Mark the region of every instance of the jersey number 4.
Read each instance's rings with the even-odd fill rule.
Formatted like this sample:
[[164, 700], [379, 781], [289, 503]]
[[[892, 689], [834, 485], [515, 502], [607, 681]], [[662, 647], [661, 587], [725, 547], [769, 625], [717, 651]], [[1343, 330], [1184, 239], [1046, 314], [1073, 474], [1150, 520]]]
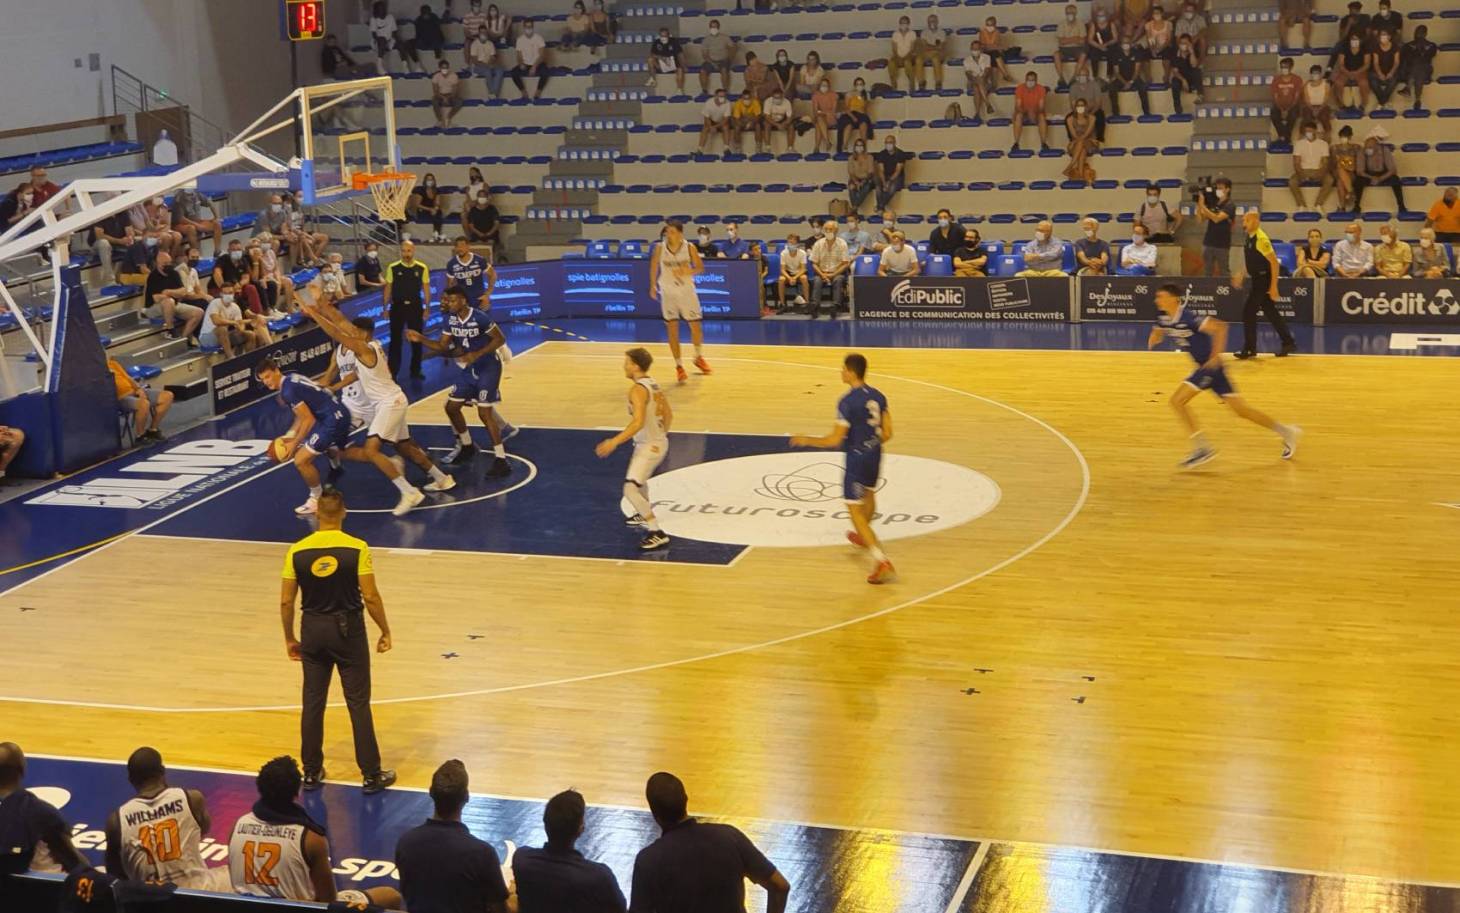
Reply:
[[155, 864], [179, 860], [182, 855], [182, 850], [179, 827], [176, 821], [166, 819], [154, 824], [146, 825], [140, 828], [138, 834], [138, 842]]
[[282, 849], [279, 843], [246, 841], [243, 846], [243, 883], [264, 886], [277, 886], [277, 879], [271, 874], [282, 856]]

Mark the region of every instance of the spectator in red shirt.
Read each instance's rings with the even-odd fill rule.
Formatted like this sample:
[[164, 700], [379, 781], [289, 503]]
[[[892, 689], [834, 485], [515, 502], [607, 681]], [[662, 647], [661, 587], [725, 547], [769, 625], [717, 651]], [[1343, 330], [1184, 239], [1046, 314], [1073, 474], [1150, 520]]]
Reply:
[[48, 180], [46, 169], [42, 166], [35, 166], [30, 171], [30, 185], [32, 196], [32, 208], [39, 207], [50, 198], [60, 191], [61, 187]]
[[1033, 70], [1026, 73], [1025, 82], [1015, 88], [1015, 103], [1012, 120], [1014, 142], [1010, 152], [1020, 152], [1020, 142], [1024, 128], [1029, 125], [1037, 126], [1042, 151], [1048, 151], [1048, 124], [1046, 114], [1046, 106], [1047, 88], [1039, 84], [1037, 75]]
[[1291, 143], [1293, 131], [1299, 120], [1302, 113], [1301, 99], [1304, 85], [1303, 80], [1293, 72], [1294, 62], [1292, 58], [1283, 58], [1280, 63], [1280, 75], [1274, 78], [1271, 84], [1272, 107], [1270, 116], [1279, 140], [1285, 143]]

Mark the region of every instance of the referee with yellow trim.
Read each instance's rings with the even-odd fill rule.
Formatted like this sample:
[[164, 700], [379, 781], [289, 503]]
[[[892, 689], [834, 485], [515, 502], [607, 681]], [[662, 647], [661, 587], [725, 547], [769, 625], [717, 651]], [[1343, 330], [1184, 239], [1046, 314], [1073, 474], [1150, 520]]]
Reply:
[[[328, 488], [318, 497], [318, 530], [290, 547], [283, 566], [280, 608], [287, 655], [304, 666], [301, 723], [301, 753], [304, 790], [318, 789], [324, 780], [323, 731], [330, 681], [337, 666], [353, 730], [356, 760], [364, 777], [364, 793], [377, 793], [396, 782], [395, 770], [382, 770], [370, 703], [370, 648], [363, 614], [367, 610], [380, 630], [375, 652], [386, 653], [392, 648], [390, 629], [375, 579], [369, 545], [341, 531], [346, 511], [342, 493]], [[295, 600], [299, 596], [302, 615], [298, 640], [294, 633]]]
[[[1282, 344], [1276, 356], [1283, 357], [1297, 351], [1295, 340], [1277, 306], [1279, 266], [1275, 250], [1268, 236], [1261, 228], [1261, 214], [1256, 210], [1248, 210], [1242, 218], [1247, 237], [1244, 247], [1245, 271], [1251, 280], [1243, 313], [1244, 336], [1243, 347], [1236, 355], [1240, 360], [1257, 356], [1257, 323], [1259, 311], [1264, 311], [1280, 338]], [[1242, 284], [1243, 277], [1240, 272], [1233, 281]]]

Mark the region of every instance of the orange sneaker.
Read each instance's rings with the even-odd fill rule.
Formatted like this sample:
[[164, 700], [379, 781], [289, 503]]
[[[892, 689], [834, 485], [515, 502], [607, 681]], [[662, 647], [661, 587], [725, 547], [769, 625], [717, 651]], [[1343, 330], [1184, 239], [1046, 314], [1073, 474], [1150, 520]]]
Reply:
[[676, 366], [677, 383], [681, 385], [687, 383], [688, 375], [685, 369], [681, 366]]
[[847, 531], [846, 536], [847, 540], [856, 547], [865, 549], [867, 547], [866, 543], [856, 531]]
[[701, 374], [710, 375], [712, 371], [706, 360], [702, 356], [698, 356], [694, 359], [693, 364]]
[[896, 573], [890, 561], [882, 561], [869, 577], [868, 575], [867, 581], [872, 584], [882, 584], [888, 582], [895, 577]]

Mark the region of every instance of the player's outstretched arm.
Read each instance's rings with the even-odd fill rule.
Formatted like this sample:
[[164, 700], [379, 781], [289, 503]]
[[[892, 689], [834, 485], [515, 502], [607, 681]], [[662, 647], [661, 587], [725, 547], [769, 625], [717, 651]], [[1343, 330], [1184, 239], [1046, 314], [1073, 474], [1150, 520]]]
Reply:
[[451, 340], [445, 335], [437, 339], [433, 339], [413, 329], [407, 329], [405, 333], [406, 339], [411, 342], [422, 344], [430, 355], [446, 357], [450, 355], [452, 350]]
[[301, 303], [301, 310], [321, 327], [331, 339], [360, 357], [365, 359], [370, 351], [369, 340], [365, 333], [349, 322], [339, 310], [332, 305], [319, 303], [304, 299]]
[[838, 447], [843, 443], [848, 431], [848, 426], [839, 422], [833, 428], [831, 432], [826, 435], [818, 437], [802, 436], [791, 436], [790, 441], [790, 446], [807, 448], [826, 449]]

